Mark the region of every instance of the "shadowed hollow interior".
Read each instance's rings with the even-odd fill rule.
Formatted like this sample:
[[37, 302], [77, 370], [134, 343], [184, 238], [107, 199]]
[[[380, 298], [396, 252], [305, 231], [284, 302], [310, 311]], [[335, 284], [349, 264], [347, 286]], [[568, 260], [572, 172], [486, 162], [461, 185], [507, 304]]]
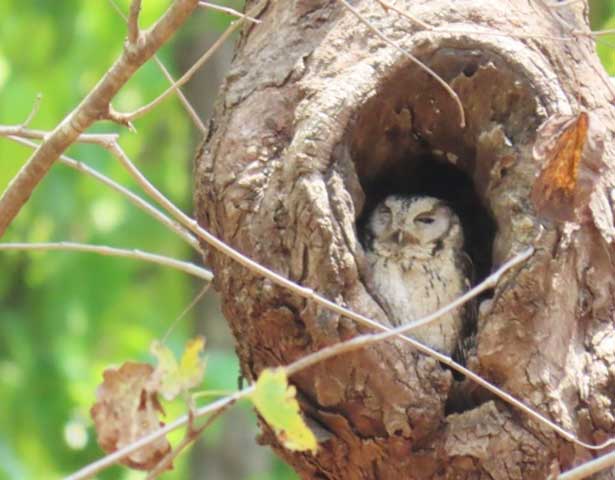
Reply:
[[391, 193], [412, 195], [421, 194], [434, 196], [447, 200], [462, 220], [466, 241], [466, 250], [474, 262], [477, 282], [489, 274], [492, 266], [492, 250], [497, 230], [497, 219], [492, 210], [493, 192], [508, 172], [507, 168], [520, 153], [519, 146], [527, 144], [533, 137], [536, 126], [528, 122], [527, 118], [535, 118], [536, 102], [533, 91], [523, 78], [494, 54], [475, 49], [458, 49], [447, 46], [420, 55], [421, 60], [440, 75], [458, 95], [466, 115], [466, 126], [462, 129], [458, 107], [448, 92], [427, 73], [413, 64], [400, 67], [383, 80], [377, 92], [360, 108], [348, 133], [350, 150], [366, 200], [358, 222], [359, 231], [376, 204]]

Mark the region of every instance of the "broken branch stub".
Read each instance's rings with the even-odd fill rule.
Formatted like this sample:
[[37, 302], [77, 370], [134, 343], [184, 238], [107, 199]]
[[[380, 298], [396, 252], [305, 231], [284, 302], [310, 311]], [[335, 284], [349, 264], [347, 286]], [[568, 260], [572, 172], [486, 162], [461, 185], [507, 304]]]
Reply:
[[[467, 361], [483, 375], [587, 441], [597, 442], [615, 434], [605, 365], [613, 365], [615, 358], [605, 346], [615, 340], [613, 329], [613, 265], [609, 257], [614, 231], [611, 207], [604, 193], [613, 183], [613, 111], [602, 107], [613, 101], [587, 36], [564, 44], [548, 38], [563, 37], [561, 23], [524, 1], [477, 2], [408, 1], [395, 4], [434, 28], [422, 31], [374, 2], [359, 2], [356, 9], [377, 28], [427, 65], [454, 89], [464, 108], [467, 126], [460, 128], [455, 103], [441, 85], [396, 50], [372, 35], [337, 3], [325, 1], [270, 2], [260, 15], [261, 24], [246, 26], [206, 140], [198, 154], [195, 175], [195, 203], [198, 222], [253, 259], [341, 304], [386, 324], [386, 316], [370, 294], [370, 279], [360, 238], [361, 222], [379, 200], [390, 193], [427, 194], [447, 199], [457, 211], [465, 228], [467, 248], [481, 278], [527, 244], [538, 248], [530, 263], [502, 277], [491, 298], [483, 297], [477, 323], [466, 332], [477, 336], [476, 352]], [[330, 359], [294, 376], [305, 414], [329, 432], [316, 457], [285, 451], [268, 431], [262, 436], [305, 478], [424, 478], [485, 473], [497, 478], [543, 478], [548, 471], [564, 470], [590, 456], [481, 392], [473, 392], [468, 404], [452, 406], [450, 398], [463, 386], [446, 368], [395, 340]], [[253, 380], [264, 367], [286, 364], [318, 349], [364, 332], [365, 328], [302, 299], [253, 274], [214, 250], [205, 259], [214, 271], [225, 314], [234, 333], [244, 375]], [[590, 220], [575, 228], [537, 216], [529, 195], [543, 164], [533, 155], [539, 126], [553, 114], [571, 115], [592, 111], [592, 120], [604, 126], [602, 169], [589, 202]], [[557, 11], [580, 30], [588, 30], [581, 4]], [[532, 39], [501, 35], [528, 31], [540, 36]]]

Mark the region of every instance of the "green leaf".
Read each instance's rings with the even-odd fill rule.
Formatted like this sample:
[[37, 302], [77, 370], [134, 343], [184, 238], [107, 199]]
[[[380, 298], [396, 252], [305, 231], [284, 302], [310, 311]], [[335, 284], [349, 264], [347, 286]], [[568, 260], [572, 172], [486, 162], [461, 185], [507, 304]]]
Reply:
[[203, 337], [198, 337], [187, 342], [185, 350], [179, 363], [177, 361], [173, 353], [169, 348], [158, 341], [153, 342], [151, 348], [151, 352], [159, 361], [153, 376], [151, 388], [155, 389], [167, 400], [171, 400], [177, 397], [180, 393], [185, 392], [201, 384], [203, 379], [206, 362], [200, 353], [204, 350], [205, 341]]
[[315, 454], [317, 448], [317, 442], [313, 433], [306, 425], [300, 413], [299, 405], [296, 399], [296, 389], [288, 384], [286, 372], [282, 369], [266, 369], [260, 375], [256, 383], [255, 390], [250, 397], [258, 411], [265, 420], [274, 430], [278, 438], [287, 449], [295, 451], [304, 451], [308, 450]]

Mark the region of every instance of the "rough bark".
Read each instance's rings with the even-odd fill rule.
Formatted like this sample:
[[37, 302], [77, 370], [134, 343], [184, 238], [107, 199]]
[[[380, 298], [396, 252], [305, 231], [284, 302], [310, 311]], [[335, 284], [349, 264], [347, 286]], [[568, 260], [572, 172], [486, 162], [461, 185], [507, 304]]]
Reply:
[[[572, 41], [556, 41], [569, 29], [540, 3], [523, 0], [475, 1], [405, 0], [395, 4], [435, 28], [427, 31], [367, 0], [354, 3], [372, 24], [434, 69], [460, 95], [468, 125], [461, 129], [455, 105], [443, 88], [401, 53], [379, 40], [334, 0], [261, 0], [260, 25], [245, 30], [196, 165], [195, 207], [199, 223], [252, 258], [335, 301], [387, 324], [387, 318], [371, 296], [358, 225], [374, 203], [388, 192], [426, 192], [446, 197], [459, 211], [469, 236], [468, 248], [482, 276], [526, 244], [538, 249], [526, 265], [506, 275], [489, 298], [482, 298], [477, 330], [478, 346], [474, 369], [588, 442], [598, 442], [615, 434], [614, 380], [615, 376], [614, 285], [612, 191], [615, 175], [613, 91], [587, 36]], [[355, 479], [432, 478], [477, 478], [514, 479], [542, 478], [590, 458], [593, 454], [568, 442], [501, 402], [479, 393], [469, 405], [453, 408], [446, 402], [457, 381], [449, 370], [396, 340], [329, 360], [294, 377], [306, 416], [327, 431], [316, 457], [284, 451], [264, 425], [263, 438], [305, 478]], [[213, 268], [225, 315], [235, 335], [244, 376], [253, 380], [263, 368], [288, 363], [320, 348], [354, 336], [365, 329], [277, 287], [212, 250], [205, 261]], [[593, 123], [603, 125], [605, 168], [591, 201], [591, 218], [579, 225], [553, 223], [537, 217], [528, 196], [540, 166], [532, 154], [537, 128], [549, 115], [573, 113], [590, 110]], [[558, 14], [577, 31], [588, 33], [586, 6], [578, 3], [558, 9]], [[539, 37], [491, 36], [488, 32], [531, 33]]]

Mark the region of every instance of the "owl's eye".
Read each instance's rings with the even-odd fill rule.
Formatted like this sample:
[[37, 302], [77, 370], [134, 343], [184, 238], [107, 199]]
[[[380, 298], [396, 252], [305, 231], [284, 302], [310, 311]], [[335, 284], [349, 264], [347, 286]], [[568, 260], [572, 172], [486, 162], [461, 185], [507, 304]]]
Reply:
[[430, 215], [421, 215], [417, 217], [414, 219], [415, 223], [425, 224], [426, 225], [433, 224], [435, 221], [434, 217]]
[[387, 206], [386, 205], [382, 205], [379, 210], [379, 215], [387, 222], [391, 219], [392, 215], [391, 209]]

